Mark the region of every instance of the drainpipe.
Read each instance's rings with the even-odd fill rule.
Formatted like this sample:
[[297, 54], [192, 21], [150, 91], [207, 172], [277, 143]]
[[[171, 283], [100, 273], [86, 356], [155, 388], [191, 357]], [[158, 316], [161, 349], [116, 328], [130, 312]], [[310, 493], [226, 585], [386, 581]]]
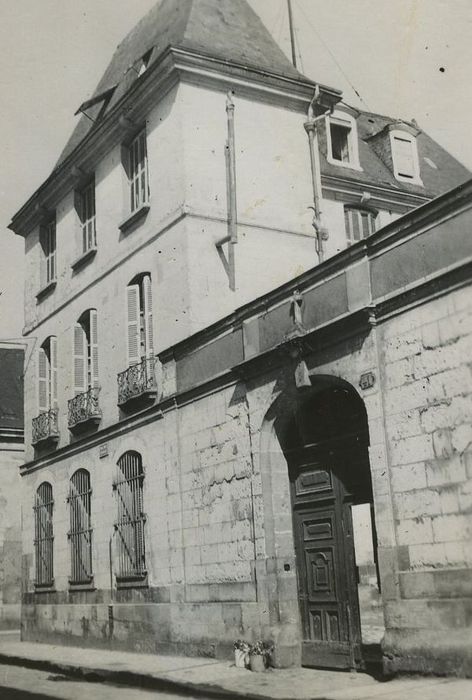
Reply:
[[235, 264], [234, 245], [238, 244], [237, 217], [237, 190], [236, 167], [235, 136], [235, 127], [234, 118], [235, 106], [233, 100], [234, 91], [230, 90], [227, 94], [226, 104], [227, 122], [227, 139], [225, 147], [227, 182], [228, 224], [228, 235], [216, 242], [216, 247], [220, 249], [224, 244], [229, 243], [228, 258], [228, 264], [230, 280], [230, 288], [235, 291]]
[[312, 225], [315, 230], [316, 238], [316, 249], [320, 264], [324, 259], [324, 249], [323, 242], [327, 240], [329, 235], [327, 230], [322, 224], [321, 200], [322, 196], [321, 175], [318, 134], [318, 122], [323, 119], [332, 112], [332, 108], [317, 117], [314, 116], [315, 110], [315, 105], [319, 103], [320, 93], [319, 87], [317, 84], [314, 95], [308, 107], [307, 120], [304, 125], [306, 131], [308, 136], [312, 177], [313, 199], [313, 206], [310, 207], [314, 212]]

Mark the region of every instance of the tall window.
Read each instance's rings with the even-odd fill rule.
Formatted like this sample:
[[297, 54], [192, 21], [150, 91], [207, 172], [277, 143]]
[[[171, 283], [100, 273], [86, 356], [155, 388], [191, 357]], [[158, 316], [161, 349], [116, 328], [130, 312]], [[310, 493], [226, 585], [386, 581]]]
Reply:
[[401, 181], [410, 182], [413, 184], [422, 184], [420, 174], [419, 164], [416, 140], [414, 136], [405, 131], [399, 130], [392, 130], [390, 134], [394, 172], [396, 178]]
[[95, 194], [95, 181], [93, 178], [79, 193], [79, 214], [82, 230], [82, 249], [84, 253], [96, 247], [96, 217]]
[[36, 575], [35, 584], [38, 586], [52, 586], [54, 582], [53, 567], [53, 509], [54, 505], [52, 488], [51, 484], [47, 482], [43, 482], [36, 491], [34, 510], [35, 534], [34, 546], [35, 548], [35, 565]]
[[84, 312], [74, 327], [73, 347], [74, 353], [73, 361], [74, 381], [74, 387], [75, 395], [83, 393], [94, 387], [98, 387], [98, 333], [97, 312], [94, 308]]
[[152, 289], [150, 274], [146, 273], [136, 278], [126, 289], [127, 297], [127, 347], [128, 367], [136, 364], [146, 359], [152, 358], [153, 354], [153, 329], [152, 306]]
[[149, 202], [148, 162], [147, 155], [146, 132], [144, 128], [131, 142], [129, 146], [129, 169], [130, 191], [130, 209], [132, 213]]
[[43, 344], [39, 349], [38, 354], [38, 406], [40, 414], [57, 408], [57, 338], [51, 335]]
[[70, 525], [69, 537], [71, 552], [71, 584], [86, 584], [92, 581], [92, 538], [91, 515], [91, 488], [89, 472], [83, 469], [79, 469], [73, 475], [70, 481], [69, 491]]
[[42, 263], [42, 282], [43, 286], [47, 285], [56, 280], [56, 221], [55, 218], [42, 226], [40, 230], [40, 240], [43, 254]]
[[376, 228], [376, 212], [367, 209], [345, 206], [344, 211], [346, 236], [348, 246], [372, 234]]
[[144, 475], [141, 456], [138, 452], [127, 452], [118, 460], [118, 473], [114, 488], [117, 500], [117, 521], [115, 527], [117, 535], [118, 557], [118, 577], [126, 579], [145, 578], [146, 572], [144, 531], [145, 517], [143, 510], [143, 487]]

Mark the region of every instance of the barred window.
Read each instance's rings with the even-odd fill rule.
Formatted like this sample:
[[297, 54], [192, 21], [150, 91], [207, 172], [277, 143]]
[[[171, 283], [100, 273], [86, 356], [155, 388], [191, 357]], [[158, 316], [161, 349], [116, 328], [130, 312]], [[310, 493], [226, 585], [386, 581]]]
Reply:
[[92, 538], [91, 515], [91, 492], [90, 473], [84, 469], [80, 469], [73, 474], [70, 483], [69, 492], [70, 520], [70, 530], [68, 536], [70, 542], [71, 556], [71, 574], [70, 585], [89, 584], [92, 580]]
[[345, 206], [344, 211], [346, 236], [348, 246], [351, 245], [375, 232], [376, 228], [376, 212], [372, 210], [349, 206]]
[[43, 482], [38, 488], [36, 492], [34, 510], [35, 534], [34, 546], [35, 552], [35, 585], [39, 587], [50, 587], [54, 584], [53, 565], [53, 509], [54, 505], [53, 496], [53, 492], [51, 484], [47, 482]]
[[144, 474], [141, 455], [139, 453], [130, 451], [125, 453], [118, 461], [118, 471], [114, 489], [117, 500], [117, 521], [115, 525], [117, 536], [118, 558], [118, 566], [117, 579], [125, 582], [127, 580], [131, 582], [137, 579], [144, 580], [146, 576], [145, 547], [144, 528], [146, 519], [143, 510], [143, 488]]

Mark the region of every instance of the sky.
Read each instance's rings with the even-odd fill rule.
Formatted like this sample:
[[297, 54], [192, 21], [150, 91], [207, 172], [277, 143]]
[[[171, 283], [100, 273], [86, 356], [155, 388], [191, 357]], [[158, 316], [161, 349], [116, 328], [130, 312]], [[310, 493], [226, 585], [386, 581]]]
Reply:
[[[23, 240], [6, 229], [12, 216], [49, 174], [77, 120], [74, 113], [79, 105], [92, 94], [118, 43], [132, 27], [154, 4], [153, 0], [0, 0], [1, 93], [0, 136], [2, 157], [0, 171], [0, 339], [20, 337], [23, 324]], [[295, 20], [299, 69], [310, 78], [343, 90], [345, 102], [371, 111], [416, 120], [421, 127], [472, 170], [472, 141], [470, 134], [472, 95], [470, 68], [472, 53], [472, 0], [292, 0]], [[286, 0], [248, 0], [283, 49], [290, 56], [290, 47]]]

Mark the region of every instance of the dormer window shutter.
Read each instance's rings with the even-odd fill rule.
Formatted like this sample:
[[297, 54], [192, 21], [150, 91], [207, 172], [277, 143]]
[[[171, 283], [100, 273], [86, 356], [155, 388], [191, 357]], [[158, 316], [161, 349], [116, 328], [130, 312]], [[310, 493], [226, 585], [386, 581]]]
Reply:
[[98, 315], [96, 310], [92, 309], [90, 312], [90, 344], [91, 366], [91, 387], [98, 387], [99, 383], [98, 368]]
[[139, 285], [128, 285], [126, 289], [127, 317], [127, 355], [128, 367], [139, 363], [141, 359], [140, 354], [140, 296]]
[[58, 396], [57, 395], [57, 338], [53, 336], [50, 339], [50, 382], [51, 408], [56, 409], [57, 407]]
[[77, 322], [74, 326], [74, 345], [73, 349], [74, 353], [73, 358], [74, 384], [74, 389], [75, 395], [77, 395], [85, 392], [87, 388], [87, 340], [85, 332], [81, 324]]
[[153, 325], [152, 302], [152, 289], [151, 278], [148, 274], [143, 277], [143, 286], [142, 284], [143, 292], [144, 310], [145, 332], [146, 358], [151, 358], [153, 355]]
[[413, 145], [410, 139], [403, 139], [397, 136], [394, 137], [395, 151], [395, 161], [397, 171], [401, 176], [415, 178], [415, 167], [413, 151]]
[[46, 412], [49, 408], [49, 402], [48, 398], [49, 390], [49, 364], [46, 352], [43, 347], [38, 350], [38, 403], [39, 413]]

